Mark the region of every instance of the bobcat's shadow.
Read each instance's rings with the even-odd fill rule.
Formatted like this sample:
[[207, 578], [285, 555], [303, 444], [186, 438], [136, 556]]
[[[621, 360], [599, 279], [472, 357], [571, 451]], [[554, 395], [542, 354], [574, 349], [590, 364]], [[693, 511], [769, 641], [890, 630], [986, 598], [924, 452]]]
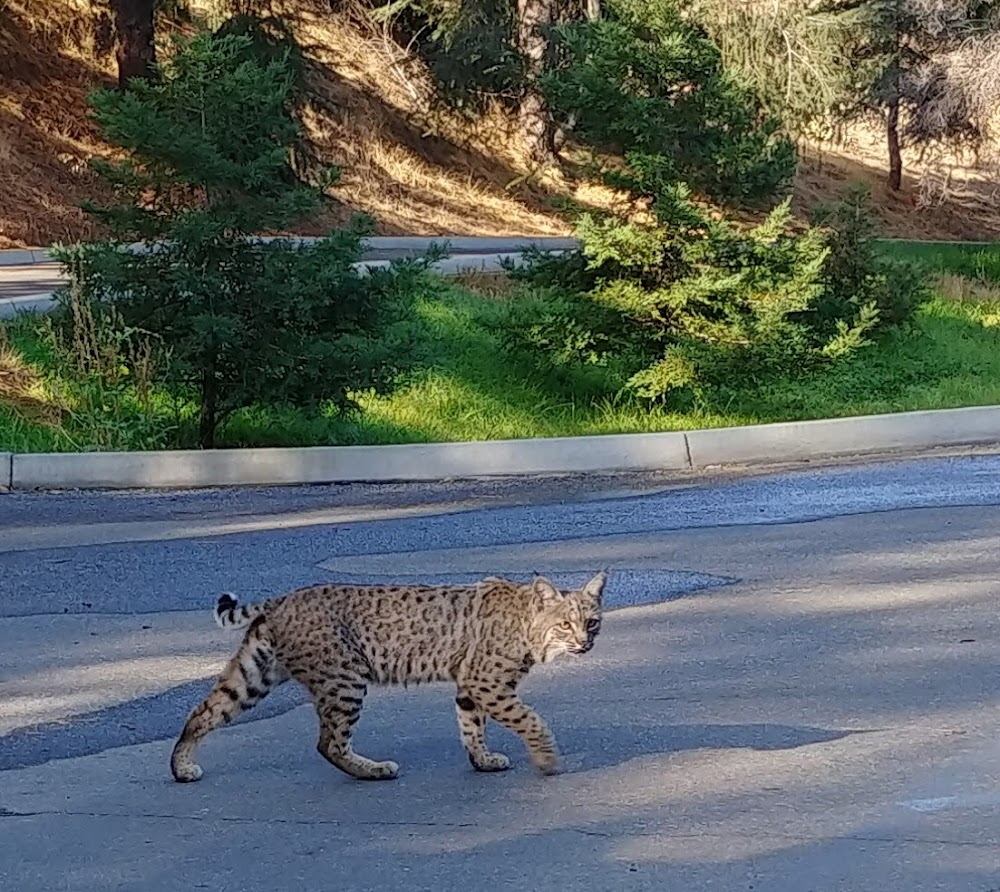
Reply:
[[666, 724], [658, 726], [620, 724], [598, 728], [579, 727], [556, 729], [557, 739], [564, 756], [566, 771], [579, 771], [609, 768], [637, 758], [666, 755], [695, 750], [747, 749], [761, 751], [792, 750], [812, 745], [836, 741], [864, 731], [775, 723], [746, 723], [742, 724]]
[[[551, 723], [562, 758], [563, 772], [568, 773], [608, 769], [638, 759], [698, 750], [746, 749], [772, 752], [795, 749], [838, 740], [870, 730], [837, 729], [775, 723], [717, 724], [669, 724], [655, 725], [625, 722], [599, 727]], [[426, 722], [421, 728], [402, 733], [397, 739], [396, 751], [409, 769], [428, 769], [446, 759], [463, 759], [457, 732], [452, 734], [450, 726], [436, 718], [431, 729]], [[527, 754], [520, 739], [491, 721], [487, 731], [488, 746], [511, 757], [515, 766], [527, 766]], [[382, 742], [364, 729], [360, 746], [378, 747]]]

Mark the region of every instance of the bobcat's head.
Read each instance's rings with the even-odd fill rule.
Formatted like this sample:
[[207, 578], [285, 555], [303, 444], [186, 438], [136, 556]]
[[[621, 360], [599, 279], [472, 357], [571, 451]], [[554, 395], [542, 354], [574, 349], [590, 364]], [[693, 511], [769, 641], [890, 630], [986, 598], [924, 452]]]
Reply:
[[602, 596], [607, 577], [602, 570], [579, 590], [561, 592], [546, 578], [538, 577], [529, 585], [536, 611], [530, 626], [531, 645], [534, 657], [540, 662], [548, 662], [564, 653], [583, 654], [591, 649], [600, 630], [602, 611]]

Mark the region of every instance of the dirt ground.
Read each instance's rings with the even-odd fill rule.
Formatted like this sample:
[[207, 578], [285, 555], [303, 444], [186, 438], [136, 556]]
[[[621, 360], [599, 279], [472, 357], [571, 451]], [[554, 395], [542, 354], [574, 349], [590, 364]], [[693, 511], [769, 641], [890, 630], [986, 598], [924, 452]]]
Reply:
[[[306, 52], [310, 101], [302, 116], [315, 165], [340, 165], [343, 177], [332, 193], [337, 205], [296, 229], [299, 234], [318, 234], [357, 211], [373, 214], [383, 235], [565, 235], [569, 231], [557, 208], [567, 202], [604, 208], [619, 199], [608, 189], [587, 179], [578, 152], [570, 151], [564, 170], [539, 177], [527, 170], [509, 116], [497, 108], [474, 123], [452, 112], [434, 111], [427, 73], [378, 30], [329, 12], [328, 3], [296, 1], [291, 12], [272, 0]], [[110, 19], [87, 0], [7, 0], [0, 12], [0, 248], [44, 245], [97, 234], [78, 206], [83, 198], [102, 198], [102, 186], [88, 167], [88, 158], [109, 154], [86, 110], [89, 91], [114, 84]], [[870, 185], [885, 237], [988, 240], [1000, 237], [1000, 209], [995, 178], [968, 159], [938, 158], [923, 162], [907, 156], [908, 174], [902, 192], [893, 194], [885, 186], [878, 135], [860, 129], [841, 145], [805, 146], [794, 190], [794, 208], [802, 215], [859, 179]]]

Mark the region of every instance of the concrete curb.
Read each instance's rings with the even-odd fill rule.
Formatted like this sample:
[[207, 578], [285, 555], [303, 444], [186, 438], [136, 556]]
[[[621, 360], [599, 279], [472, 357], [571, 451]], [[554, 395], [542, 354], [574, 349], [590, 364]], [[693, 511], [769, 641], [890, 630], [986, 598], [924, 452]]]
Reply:
[[0, 267], [7, 266], [20, 266], [52, 262], [46, 249], [5, 249], [0, 252]]
[[[397, 237], [373, 237], [364, 241], [371, 250], [401, 250], [419, 252], [425, 250], [429, 244], [447, 242], [454, 250], [466, 253], [505, 252], [535, 246], [551, 250], [574, 250], [581, 245], [577, 238], [548, 236], [497, 237], [431, 236], [401, 236]], [[53, 263], [49, 248], [0, 249], [0, 267]], [[895, 243], [900, 242], [941, 245], [964, 245], [986, 247], [999, 245], [1000, 241], [976, 241], [924, 239], [878, 238], [878, 242]], [[292, 238], [299, 244], [309, 244], [318, 240], [313, 237]], [[260, 241], [272, 241], [276, 237], [259, 237]]]
[[995, 246], [1000, 245], [1000, 241], [997, 240], [987, 241], [952, 239], [911, 239], [882, 237], [874, 240], [876, 241], [892, 243], [908, 243], [938, 245], [960, 245], [983, 246]]
[[1000, 443], [1000, 406], [989, 406], [942, 410], [923, 411], [692, 431], [686, 434], [693, 468], [703, 468], [721, 465], [790, 462], [834, 456], [992, 443]]
[[43, 313], [52, 309], [55, 303], [52, 291], [26, 294], [11, 298], [0, 299], [0, 320], [13, 317], [21, 313]]
[[11, 489], [135, 489], [423, 481], [459, 478], [699, 469], [728, 465], [761, 465], [920, 449], [1000, 443], [1000, 405], [682, 432], [409, 445], [109, 453], [17, 454], [0, 458], [0, 483], [8, 466]]
[[[403, 236], [399, 237], [374, 237], [363, 240], [366, 248], [373, 251], [410, 251], [418, 253], [426, 250], [430, 244], [448, 244], [453, 251], [464, 253], [518, 253], [524, 248], [534, 246], [548, 250], [572, 250], [579, 246], [579, 241], [573, 238], [532, 236], [514, 237]], [[55, 262], [48, 248], [0, 249], [0, 267], [40, 264]], [[313, 244], [320, 239], [313, 237], [291, 237], [292, 242], [301, 245]], [[265, 242], [275, 241], [277, 237], [260, 237], [253, 240]]]
[[12, 486], [17, 489], [116, 488], [187, 488], [244, 485], [313, 484], [368, 481], [373, 482], [425, 481], [455, 478], [576, 473], [608, 469], [619, 470], [680, 469], [688, 467], [686, 441], [683, 433], [659, 433], [638, 435], [358, 447], [323, 447], [198, 451], [13, 455]]

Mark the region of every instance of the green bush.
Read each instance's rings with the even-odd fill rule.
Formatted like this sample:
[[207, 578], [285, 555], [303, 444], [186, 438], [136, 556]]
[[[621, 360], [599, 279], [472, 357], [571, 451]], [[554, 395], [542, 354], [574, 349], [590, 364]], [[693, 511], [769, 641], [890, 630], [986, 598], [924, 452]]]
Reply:
[[930, 297], [925, 271], [919, 264], [886, 256], [877, 248], [875, 222], [869, 210], [869, 194], [865, 187], [857, 187], [848, 191], [842, 200], [822, 207], [813, 217], [813, 223], [826, 229], [829, 254], [824, 270], [824, 294], [814, 308], [816, 318], [813, 327], [828, 334], [835, 328], [846, 307], [870, 303], [877, 309], [882, 327], [898, 325], [909, 319], [917, 305]]
[[683, 19], [673, 0], [609, 0], [606, 17], [599, 21], [561, 25], [555, 31], [560, 64], [543, 78], [550, 105], [559, 118], [575, 120], [574, 131], [585, 143], [625, 156], [626, 166], [609, 177], [613, 184], [656, 198], [679, 180], [715, 199], [747, 203], [772, 202], [794, 173], [795, 155], [793, 143], [780, 132], [778, 120], [764, 115], [756, 98], [724, 69], [717, 46], [698, 28]]
[[505, 338], [509, 348], [530, 355], [537, 370], [567, 380], [598, 367], [609, 372], [598, 377], [605, 387], [678, 408], [702, 407], [734, 385], [757, 387], [785, 375], [808, 370], [865, 348], [882, 330], [905, 323], [926, 293], [921, 272], [912, 265], [888, 261], [876, 251], [873, 224], [861, 192], [824, 211], [807, 231], [795, 231], [786, 199], [759, 226], [747, 227], [714, 218], [691, 199], [694, 190], [728, 202], [767, 202], [781, 192], [794, 170], [794, 149], [775, 119], [763, 115], [755, 97], [725, 72], [716, 46], [681, 14], [674, 0], [609, 0], [606, 19], [557, 28], [561, 62], [544, 80], [552, 107], [562, 116], [576, 116], [576, 130], [588, 143], [624, 156], [625, 166], [607, 173], [608, 181], [648, 201], [654, 223], [626, 222], [613, 216], [581, 215], [576, 226], [583, 250], [560, 258], [530, 254], [519, 278], [541, 289], [543, 305], [510, 311]]
[[[762, 224], [749, 228], [710, 219], [685, 198], [683, 189], [674, 189], [659, 208], [660, 223], [652, 227], [584, 216], [577, 232], [584, 246], [579, 254], [530, 262], [521, 277], [547, 288], [544, 307], [511, 310], [507, 322], [509, 348], [532, 354], [535, 365], [570, 375], [572, 370], [600, 365], [618, 372], [603, 379], [607, 385], [622, 380], [624, 392], [679, 408], [706, 405], [735, 383], [755, 387], [786, 374], [805, 371], [862, 349], [881, 331], [905, 321], [924, 292], [918, 269], [901, 264], [892, 271], [875, 249], [866, 210], [857, 196], [803, 233], [793, 230], [788, 201], [773, 210]], [[593, 285], [574, 293], [566, 288], [589, 278]], [[567, 271], [560, 280], [559, 264]]]
[[505, 304], [496, 318], [487, 325], [505, 355], [512, 356], [518, 368], [531, 370], [530, 378], [548, 393], [575, 403], [587, 404], [612, 398], [625, 390], [633, 369], [643, 361], [642, 347], [631, 341], [619, 313], [594, 301], [586, 294], [557, 289], [535, 287], [526, 289], [513, 300]]
[[[59, 255], [82, 298], [97, 305], [111, 305], [129, 329], [147, 333], [169, 358], [163, 374], [173, 393], [195, 393], [199, 406], [198, 443], [212, 448], [218, 426], [238, 409], [263, 403], [311, 406], [323, 403], [346, 409], [353, 390], [383, 387], [397, 371], [398, 361], [381, 346], [380, 333], [401, 315], [408, 278], [398, 268], [363, 278], [354, 268], [371, 225], [363, 219], [307, 247], [286, 239], [253, 242], [247, 237], [262, 231], [278, 231], [317, 206], [322, 193], [288, 176], [288, 151], [298, 133], [289, 107], [296, 76], [285, 50], [261, 57], [247, 35], [200, 35], [188, 42], [179, 41], [155, 82], [136, 81], [127, 92], [101, 91], [92, 98], [95, 117], [107, 137], [131, 154], [122, 162], [97, 164], [98, 170], [115, 188], [118, 200], [104, 208], [89, 203], [88, 211], [111, 228], [113, 240], [60, 249]], [[422, 261], [405, 266], [419, 276]]]

